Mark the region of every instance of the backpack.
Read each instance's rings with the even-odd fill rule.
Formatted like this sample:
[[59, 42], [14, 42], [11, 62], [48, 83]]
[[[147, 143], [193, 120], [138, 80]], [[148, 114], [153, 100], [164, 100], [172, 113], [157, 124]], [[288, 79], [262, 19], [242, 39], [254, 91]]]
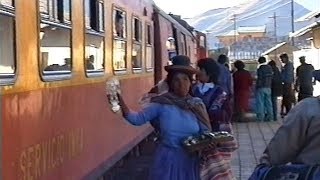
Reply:
[[273, 166], [261, 165], [257, 166], [253, 173], [249, 179], [250, 180], [319, 180], [320, 178], [320, 167], [319, 165], [309, 166], [311, 165], [296, 164], [292, 164], [290, 165], [285, 165]]

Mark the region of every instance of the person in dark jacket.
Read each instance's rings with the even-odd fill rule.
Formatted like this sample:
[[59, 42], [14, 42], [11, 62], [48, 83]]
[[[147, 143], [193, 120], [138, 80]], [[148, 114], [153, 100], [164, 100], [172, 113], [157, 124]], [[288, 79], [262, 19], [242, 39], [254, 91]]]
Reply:
[[271, 67], [266, 62], [266, 58], [261, 56], [258, 60], [259, 64], [259, 67], [257, 71], [256, 93], [256, 108], [257, 120], [261, 122], [264, 121], [270, 121], [274, 118], [273, 114], [273, 110], [271, 98], [271, 89], [272, 83], [273, 71]]
[[288, 55], [285, 53], [283, 54], [281, 54], [280, 57], [281, 60], [284, 65], [282, 68], [281, 74], [283, 85], [283, 105], [285, 108], [286, 112], [282, 114], [285, 116], [291, 109], [294, 102], [295, 104], [295, 96], [293, 91], [294, 75], [294, 68], [293, 64], [289, 59]]
[[301, 65], [297, 68], [296, 72], [297, 80], [296, 78], [295, 90], [299, 93], [298, 96], [298, 101], [300, 101], [306, 98], [308, 98], [313, 96], [313, 76], [314, 68], [311, 64], [307, 64], [306, 61], [305, 56], [299, 57]]
[[282, 84], [281, 75], [280, 71], [276, 65], [275, 60], [274, 62], [273, 60], [268, 63], [271, 67], [273, 71], [272, 83], [271, 88], [271, 97], [272, 101], [273, 109], [274, 120], [276, 121], [277, 119], [278, 109], [278, 105], [277, 101], [278, 97], [282, 96]]
[[320, 70], [315, 70], [313, 73], [314, 80], [314, 84], [316, 84], [316, 81], [319, 81], [320, 83]]

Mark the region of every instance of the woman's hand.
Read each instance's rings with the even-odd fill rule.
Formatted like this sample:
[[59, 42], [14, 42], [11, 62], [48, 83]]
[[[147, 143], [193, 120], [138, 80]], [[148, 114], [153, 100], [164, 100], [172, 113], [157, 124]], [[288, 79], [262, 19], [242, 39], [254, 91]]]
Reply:
[[203, 151], [209, 151], [215, 149], [217, 146], [217, 144], [213, 142], [208, 145], [208, 146], [203, 149]]
[[[117, 93], [117, 97], [112, 96], [113, 95], [107, 94], [107, 97], [110, 103], [113, 101], [117, 101], [119, 102], [119, 105], [121, 109], [123, 116], [125, 117], [129, 114], [129, 110], [130, 111], [128, 107], [124, 101], [122, 97], [119, 93]], [[115, 99], [117, 98], [117, 100]]]

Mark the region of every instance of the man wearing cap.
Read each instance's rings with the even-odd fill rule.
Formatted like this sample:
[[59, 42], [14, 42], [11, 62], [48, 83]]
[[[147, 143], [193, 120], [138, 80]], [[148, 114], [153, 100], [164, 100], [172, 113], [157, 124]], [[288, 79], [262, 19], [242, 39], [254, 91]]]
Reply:
[[295, 90], [299, 93], [298, 96], [298, 101], [300, 101], [306, 98], [312, 97], [313, 95], [313, 76], [314, 68], [311, 64], [307, 64], [306, 61], [305, 56], [299, 57], [301, 65], [297, 68], [296, 73], [297, 78], [296, 81], [295, 86]]

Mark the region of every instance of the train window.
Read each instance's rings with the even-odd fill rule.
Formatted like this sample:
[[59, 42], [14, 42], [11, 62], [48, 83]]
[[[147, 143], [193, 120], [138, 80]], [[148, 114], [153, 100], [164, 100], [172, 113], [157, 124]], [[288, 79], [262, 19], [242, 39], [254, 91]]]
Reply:
[[125, 41], [115, 40], [113, 46], [113, 66], [115, 71], [125, 71], [126, 69], [126, 43]]
[[133, 71], [134, 73], [141, 72], [142, 64], [142, 43], [141, 45], [142, 37], [142, 25], [141, 21], [137, 18], [134, 17], [133, 20], [132, 24], [133, 30], [132, 32], [133, 36], [132, 54], [132, 63]]
[[85, 0], [85, 20], [86, 28], [94, 30], [99, 32], [103, 32], [104, 30], [104, 5], [103, 1], [99, 0]]
[[104, 37], [104, 5], [103, 1], [99, 0], [85, 0], [85, 24], [86, 28], [85, 43], [85, 61], [86, 71], [88, 76], [98, 76], [103, 75], [104, 71], [104, 42], [105, 44]]
[[8, 1], [0, 1], [1, 5], [5, 3], [6, 6], [2, 7], [0, 7], [0, 25], [1, 23], [0, 30], [0, 85], [5, 85], [12, 84], [14, 81], [15, 73], [16, 69], [15, 58], [15, 21], [14, 10], [12, 0], [11, 3]]
[[14, 4], [13, 0], [0, 0], [0, 4], [4, 6], [6, 6], [10, 8], [14, 6]]
[[146, 42], [148, 45], [152, 45], [152, 34], [151, 25], [149, 24], [146, 25], [147, 29], [146, 27], [147, 32], [146, 36], [147, 34], [147, 38]]
[[152, 32], [151, 25], [149, 24], [147, 24], [145, 30], [146, 28], [146, 68], [147, 72], [153, 71], [154, 65], [153, 53], [152, 36]]
[[39, 0], [39, 10], [43, 16], [44, 15], [49, 16], [49, 6], [50, 2], [49, 4], [48, 0]]
[[119, 9], [115, 8], [113, 11], [113, 37], [114, 35], [113, 44], [113, 68], [116, 73], [119, 73], [126, 72], [127, 64], [127, 60], [126, 55], [127, 50], [126, 45], [127, 47], [126, 30], [126, 13], [123, 11]]
[[58, 19], [61, 23], [62, 22], [66, 23], [71, 21], [71, 4], [70, 0], [57, 0], [58, 15]]
[[132, 66], [135, 73], [140, 72], [141, 72], [142, 62], [142, 48], [141, 44], [137, 44], [133, 43], [132, 54]]
[[134, 41], [139, 42], [141, 42], [141, 38], [142, 30], [141, 32], [142, 26], [142, 24], [140, 20], [136, 18], [133, 18], [133, 37]]
[[181, 50], [180, 54], [182, 55], [186, 55], [187, 54], [186, 51], [187, 51], [186, 46], [186, 38], [185, 34], [181, 33]]
[[44, 18], [47, 20], [48, 20], [61, 23], [65, 23], [70, 24], [71, 20], [71, 1], [69, 0], [39, 0], [39, 10], [41, 14], [42, 18]]
[[[39, 3], [39, 10], [42, 15], [40, 25], [40, 30], [39, 34], [40, 38], [40, 66], [42, 73], [43, 80], [48, 81], [60, 80], [67, 79], [71, 77], [71, 69], [72, 63], [71, 52], [71, 19], [70, 0], [53, 0], [47, 1], [47, 5], [44, 3]], [[44, 10], [40, 9], [48, 6], [49, 18], [46, 16], [44, 16]]]
[[118, 9], [115, 9], [113, 15], [114, 27], [113, 25], [114, 36], [120, 38], [126, 38], [126, 13]]
[[103, 1], [99, 1], [98, 8], [99, 6], [99, 27], [100, 31], [104, 31], [105, 30], [104, 17], [104, 5]]
[[200, 36], [200, 44], [199, 42], [200, 46], [201, 47], [205, 47], [205, 37], [204, 36]]
[[104, 38], [103, 36], [99, 36], [88, 33], [87, 33], [85, 37], [86, 44], [85, 51], [85, 57], [86, 57], [85, 61], [86, 69], [87, 73], [95, 73], [103, 74], [104, 70]]

